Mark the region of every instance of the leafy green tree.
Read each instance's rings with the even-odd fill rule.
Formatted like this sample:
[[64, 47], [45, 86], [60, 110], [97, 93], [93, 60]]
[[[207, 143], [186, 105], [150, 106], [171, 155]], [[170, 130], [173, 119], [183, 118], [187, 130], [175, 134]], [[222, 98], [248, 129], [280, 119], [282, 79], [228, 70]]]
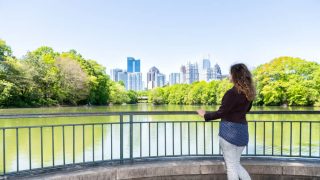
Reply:
[[201, 104], [203, 99], [202, 100], [203, 93], [204, 95], [206, 88], [206, 84], [208, 84], [204, 81], [200, 81], [202, 82], [194, 82], [191, 86], [191, 88], [187, 95], [186, 104]]
[[138, 93], [136, 91], [130, 90], [128, 92], [127, 90], [128, 101], [125, 103], [130, 104], [134, 104], [138, 103]]
[[168, 97], [168, 103], [171, 104], [184, 104], [185, 95], [188, 94], [189, 89], [189, 85], [185, 84], [176, 84], [172, 86], [169, 87], [171, 87], [170, 89], [170, 93]]
[[314, 62], [310, 62], [299, 58], [289, 57], [280, 57], [273, 60], [269, 63], [264, 64], [259, 66], [255, 69], [253, 73], [255, 78], [257, 91], [257, 98], [256, 102], [260, 105], [284, 105], [282, 104], [291, 105], [313, 105], [319, 98], [319, 87], [317, 84], [317, 75], [314, 75], [319, 71], [320, 65]]
[[32, 69], [22, 62], [12, 57], [7, 57], [5, 61], [0, 62], [0, 73], [1, 85], [0, 92], [2, 97], [0, 101], [0, 106], [5, 107], [9, 107], [13, 106], [18, 107], [26, 107], [34, 105], [37, 105], [36, 100], [39, 99], [39, 91], [31, 77]]
[[220, 81], [214, 80], [210, 82], [206, 85], [206, 87], [203, 92], [201, 99], [201, 103], [203, 104], [212, 105], [216, 105], [217, 103], [217, 89]]
[[154, 105], [165, 104], [166, 102], [166, 100], [164, 94], [164, 89], [159, 87], [157, 88], [156, 88], [150, 91], [148, 98], [148, 101], [151, 103], [156, 104]]
[[112, 103], [115, 104], [122, 104], [130, 101], [131, 100], [128, 95], [125, 89], [125, 87], [120, 84], [116, 82], [112, 82], [110, 88], [110, 98]]
[[6, 42], [0, 39], [0, 61], [4, 61], [6, 57], [10, 57], [12, 54], [11, 48], [10, 47], [6, 45]]
[[41, 98], [39, 100], [39, 105], [56, 105], [60, 102], [56, 99], [59, 99], [59, 83], [57, 74], [59, 69], [55, 65], [55, 59], [59, 54], [49, 47], [43, 46], [31, 52], [28, 52], [24, 59], [23, 59], [28, 66], [34, 70], [30, 71], [34, 74], [32, 74], [33, 81], [37, 83], [39, 89], [41, 94]]

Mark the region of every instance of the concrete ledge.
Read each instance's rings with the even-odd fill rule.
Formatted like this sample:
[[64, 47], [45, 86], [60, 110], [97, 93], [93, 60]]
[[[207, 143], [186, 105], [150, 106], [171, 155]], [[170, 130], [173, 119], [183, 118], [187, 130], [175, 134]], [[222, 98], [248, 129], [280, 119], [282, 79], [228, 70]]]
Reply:
[[[38, 174], [23, 176], [11, 176], [6, 178], [11, 179], [29, 179], [40, 180], [44, 179], [55, 180], [81, 180], [85, 179], [102, 180], [122, 180], [133, 179], [137, 180], [166, 179], [175, 179], [179, 180], [194, 179], [205, 179], [222, 180], [226, 179], [226, 173], [224, 163], [222, 158], [209, 158], [201, 159], [197, 158], [193, 159], [179, 158], [173, 159], [136, 162], [131, 164], [119, 165], [101, 165], [97, 167], [86, 167], [75, 169], [64, 169], [54, 172], [47, 172], [42, 174]], [[241, 159], [241, 163], [252, 177], [252, 179], [264, 180], [265, 179], [280, 179], [284, 180], [289, 179], [299, 179], [303, 180], [310, 179], [320, 179], [320, 159], [295, 159], [273, 158], [248, 158], [246, 157]]]

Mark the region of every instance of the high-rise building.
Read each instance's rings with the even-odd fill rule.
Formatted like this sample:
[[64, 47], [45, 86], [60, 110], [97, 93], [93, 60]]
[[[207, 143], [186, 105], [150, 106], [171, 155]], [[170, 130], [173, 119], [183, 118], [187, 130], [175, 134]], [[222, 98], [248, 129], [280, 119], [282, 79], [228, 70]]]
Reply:
[[189, 62], [186, 66], [186, 81], [189, 85], [190, 84], [194, 82], [199, 81], [199, 77], [198, 64], [196, 63], [193, 64]]
[[170, 73], [169, 76], [169, 83], [170, 85], [179, 84], [180, 82], [180, 73]]
[[127, 57], [127, 72], [131, 73], [132, 72], [140, 72], [140, 59], [135, 59], [132, 57]]
[[127, 90], [141, 91], [143, 89], [142, 84], [142, 73], [140, 72], [134, 72], [132, 73], [128, 73], [128, 77]]
[[120, 81], [119, 80], [119, 73], [124, 71], [121, 69], [115, 68], [117, 69], [111, 69], [110, 72], [111, 79], [116, 82]]
[[118, 80], [117, 82], [122, 81], [124, 84], [127, 90], [128, 88], [128, 73], [125, 71], [120, 71], [122, 72], [118, 72], [118, 78], [117, 76]]
[[182, 65], [180, 68], [180, 83], [185, 84], [183, 83], [187, 83], [186, 80], [186, 66]]
[[127, 82], [126, 89], [128, 90], [132, 90], [139, 91], [143, 89], [142, 80], [142, 74], [140, 71], [140, 59], [135, 59], [132, 57], [127, 57]]
[[151, 89], [155, 88], [157, 84], [156, 85], [157, 81], [157, 74], [161, 73], [160, 72], [158, 68], [154, 67], [150, 68], [150, 69], [147, 74], [147, 89]]
[[157, 83], [156, 82], [157, 87], [163, 87], [165, 85], [166, 79], [165, 74], [159, 73], [160, 74], [156, 74], [156, 81]]
[[161, 87], [165, 85], [165, 83], [166, 79], [164, 74], [160, 73], [159, 69], [155, 67], [154, 67], [150, 68], [150, 69], [147, 74], [147, 89], [152, 89], [156, 87]]
[[220, 66], [216, 63], [212, 71], [213, 71], [212, 74], [212, 79], [219, 80], [223, 79], [222, 78], [222, 74]]
[[200, 70], [202, 70], [206, 69], [206, 70], [211, 68], [211, 63], [209, 59], [202, 59], [201, 62], [200, 66]]
[[206, 68], [208, 69], [204, 69], [200, 70], [199, 75], [199, 79], [200, 81], [204, 81], [208, 82], [212, 80], [213, 69], [211, 68]]
[[200, 62], [200, 67], [201, 65], [199, 72], [199, 80], [201, 81], [205, 81], [209, 82], [212, 78], [212, 72], [213, 72], [211, 67], [211, 63], [209, 59], [202, 59]]

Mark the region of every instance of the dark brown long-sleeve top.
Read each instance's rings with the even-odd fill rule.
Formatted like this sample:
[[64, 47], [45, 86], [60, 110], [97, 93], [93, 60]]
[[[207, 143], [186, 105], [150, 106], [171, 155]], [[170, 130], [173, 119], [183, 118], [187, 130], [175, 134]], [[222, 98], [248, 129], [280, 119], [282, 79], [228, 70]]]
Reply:
[[218, 119], [226, 120], [231, 122], [247, 124], [246, 117], [246, 113], [249, 112], [252, 106], [252, 101], [248, 101], [246, 97], [241, 91], [239, 94], [235, 86], [232, 87], [232, 88], [227, 91], [224, 95], [222, 99], [222, 103], [217, 112], [206, 112], [204, 116], [206, 122], [207, 121]]

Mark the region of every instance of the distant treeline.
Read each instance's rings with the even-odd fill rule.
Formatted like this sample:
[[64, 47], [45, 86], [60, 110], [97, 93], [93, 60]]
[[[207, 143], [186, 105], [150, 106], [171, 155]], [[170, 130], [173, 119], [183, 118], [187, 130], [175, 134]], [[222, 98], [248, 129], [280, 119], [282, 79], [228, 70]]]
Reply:
[[[13, 56], [11, 49], [3, 40], [0, 40], [0, 107], [31, 107], [65, 105], [101, 105], [131, 103], [138, 103], [138, 96], [148, 96], [148, 102], [155, 104], [207, 104], [209, 105], [220, 104], [224, 93], [233, 86], [227, 79], [208, 82], [196, 82], [192, 84], [179, 84], [158, 88], [148, 91], [139, 92], [131, 91], [126, 91], [123, 83], [113, 82], [106, 73], [104, 67], [93, 60], [84, 58], [74, 50], [60, 53], [55, 51], [49, 47], [41, 47], [33, 51], [29, 52], [20, 59]], [[253, 104], [257, 105], [319, 105], [320, 93], [320, 66], [318, 63], [306, 61], [298, 58], [288, 57], [281, 57], [275, 59], [268, 63], [259, 66], [253, 72], [257, 93], [257, 97]]]
[[[316, 106], [320, 106], [320, 67], [319, 63], [306, 61], [299, 58], [287, 57], [279, 57], [268, 63], [259, 66], [252, 72], [256, 88], [257, 94], [254, 104], [257, 105], [277, 105], [275, 106], [283, 105]], [[184, 84], [179, 84], [155, 89], [150, 92], [148, 100], [155, 104], [206, 104], [211, 105], [220, 104], [224, 93], [233, 85], [226, 79], [221, 81], [201, 82], [196, 82], [190, 85]]]

